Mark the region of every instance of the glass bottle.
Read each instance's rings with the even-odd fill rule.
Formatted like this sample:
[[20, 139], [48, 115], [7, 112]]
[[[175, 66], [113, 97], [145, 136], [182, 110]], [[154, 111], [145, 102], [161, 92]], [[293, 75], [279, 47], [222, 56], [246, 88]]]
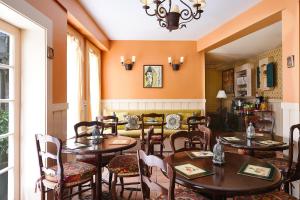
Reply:
[[247, 128], [246, 135], [247, 133], [247, 138], [250, 139], [256, 138], [255, 137], [255, 129], [252, 123], [253, 122], [250, 122]]

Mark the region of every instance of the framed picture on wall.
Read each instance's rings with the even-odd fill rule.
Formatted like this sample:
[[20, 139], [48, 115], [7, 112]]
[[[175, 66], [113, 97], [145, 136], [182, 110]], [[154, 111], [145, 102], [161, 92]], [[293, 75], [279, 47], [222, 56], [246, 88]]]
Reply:
[[225, 70], [222, 72], [222, 87], [224, 91], [225, 89], [226, 94], [233, 94], [234, 92], [234, 70], [232, 67], [231, 69]]
[[162, 88], [163, 86], [163, 78], [162, 65], [144, 65], [143, 68], [143, 87], [146, 88]]

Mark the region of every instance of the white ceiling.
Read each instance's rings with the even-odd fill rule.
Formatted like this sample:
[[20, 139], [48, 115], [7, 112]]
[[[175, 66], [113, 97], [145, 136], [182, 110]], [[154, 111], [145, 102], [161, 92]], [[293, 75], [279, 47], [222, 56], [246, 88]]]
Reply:
[[[212, 31], [217, 27], [248, 9], [261, 1], [259, 0], [206, 0], [207, 4], [201, 18], [188, 23], [186, 28], [170, 32], [166, 29], [159, 26], [155, 17], [151, 17], [147, 15], [142, 7], [140, 0], [79, 0], [80, 2], [94, 19], [111, 40], [196, 40]], [[180, 0], [172, 0], [175, 2]], [[179, 7], [182, 3], [178, 3]], [[189, 0], [184, 1], [189, 2]]]
[[268, 50], [276, 48], [282, 44], [282, 25], [281, 21], [280, 21], [253, 33], [243, 37], [230, 43], [218, 48], [211, 51], [207, 53], [206, 60], [207, 65], [218, 65], [226, 63], [231, 63], [235, 61], [254, 57]]

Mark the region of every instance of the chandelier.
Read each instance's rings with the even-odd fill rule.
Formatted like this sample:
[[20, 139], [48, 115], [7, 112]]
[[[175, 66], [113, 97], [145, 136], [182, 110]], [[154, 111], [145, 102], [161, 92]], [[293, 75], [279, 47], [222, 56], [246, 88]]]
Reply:
[[143, 5], [143, 9], [145, 9], [146, 14], [150, 16], [156, 16], [160, 26], [166, 28], [170, 31], [183, 28], [184, 26], [186, 29], [186, 24], [194, 19], [200, 19], [201, 15], [206, 4], [205, 0], [187, 0], [190, 2], [189, 3], [184, 0], [179, 0], [183, 6], [184, 7], [180, 10], [178, 5], [174, 4], [173, 6], [172, 0], [140, 0], [144, 6]]

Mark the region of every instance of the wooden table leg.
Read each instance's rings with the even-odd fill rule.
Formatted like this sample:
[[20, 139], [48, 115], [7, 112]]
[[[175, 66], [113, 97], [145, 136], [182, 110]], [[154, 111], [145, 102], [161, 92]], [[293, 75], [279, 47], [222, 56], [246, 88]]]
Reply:
[[102, 160], [102, 156], [101, 154], [97, 154], [96, 157], [96, 163], [97, 167], [96, 172], [96, 181], [95, 179], [96, 185], [96, 198], [94, 199], [98, 200], [101, 200], [102, 198], [102, 170], [101, 166]]

